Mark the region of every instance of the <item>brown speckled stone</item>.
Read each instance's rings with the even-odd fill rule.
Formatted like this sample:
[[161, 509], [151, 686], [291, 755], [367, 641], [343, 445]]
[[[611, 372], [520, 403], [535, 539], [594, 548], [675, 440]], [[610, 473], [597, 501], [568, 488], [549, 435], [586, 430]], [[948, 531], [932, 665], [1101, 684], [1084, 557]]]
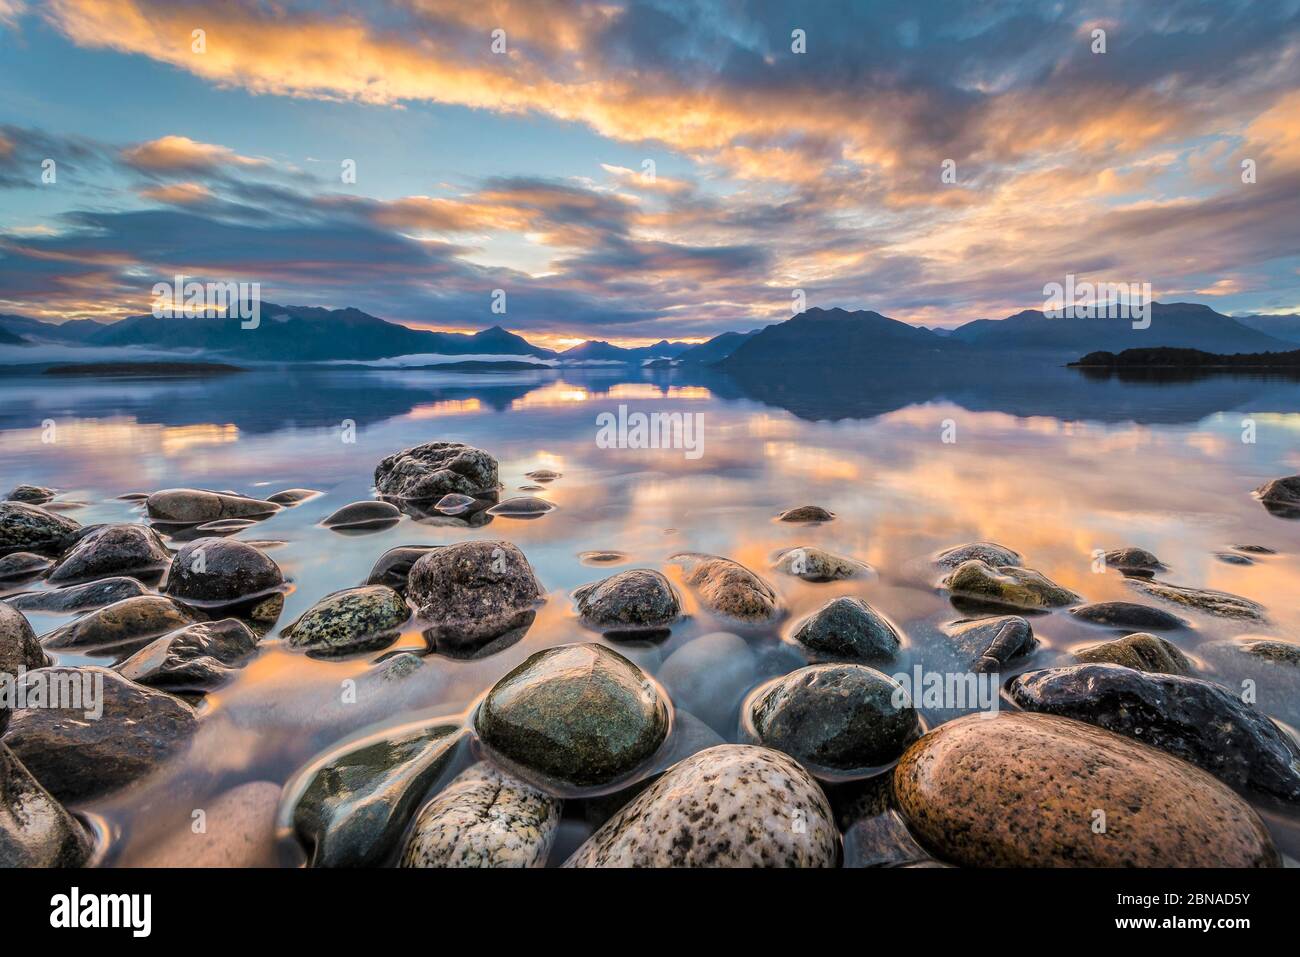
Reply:
[[772, 620], [780, 614], [780, 604], [775, 592], [768, 583], [744, 566], [729, 559], [707, 555], [688, 553], [675, 556], [669, 560], [684, 565], [686, 584], [695, 589], [702, 604], [711, 611], [740, 621], [757, 622]]
[[[945, 724], [913, 744], [894, 771], [895, 800], [913, 833], [946, 860], [965, 866], [1255, 867], [1279, 865], [1280, 857], [1259, 817], [1240, 797], [1200, 769], [1143, 745], [1079, 722], [1048, 715], [1004, 713], [992, 718], [974, 715]], [[1105, 812], [1105, 833], [1094, 832], [1095, 810]]]

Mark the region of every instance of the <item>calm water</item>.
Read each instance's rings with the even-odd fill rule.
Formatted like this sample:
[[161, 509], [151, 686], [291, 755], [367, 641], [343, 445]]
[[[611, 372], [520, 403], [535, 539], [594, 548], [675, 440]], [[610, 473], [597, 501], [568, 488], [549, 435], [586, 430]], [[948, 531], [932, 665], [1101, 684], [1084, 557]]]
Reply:
[[[859, 594], [899, 624], [908, 641], [894, 671], [946, 666], [938, 625], [962, 617], [934, 586], [939, 574], [926, 560], [936, 549], [983, 538], [1021, 551], [1029, 565], [1093, 601], [1136, 597], [1117, 573], [1092, 571], [1092, 550], [1131, 544], [1151, 549], [1171, 567], [1165, 580], [1237, 593], [1265, 604], [1272, 622], [1262, 627], [1194, 615], [1194, 629], [1174, 638], [1194, 659], [1201, 642], [1249, 632], [1300, 641], [1300, 523], [1271, 516], [1248, 493], [1268, 478], [1300, 472], [1300, 384], [1230, 376], [1189, 382], [1121, 382], [1045, 366], [1036, 370], [995, 369], [959, 376], [936, 369], [853, 370], [839, 375], [725, 378], [705, 373], [561, 373], [466, 375], [413, 371], [258, 372], [212, 381], [0, 379], [0, 485], [47, 484], [86, 506], [68, 513], [84, 523], [143, 520], [121, 494], [189, 484], [261, 496], [300, 485], [327, 493], [240, 533], [242, 539], [280, 542], [269, 550], [294, 585], [279, 624], [286, 624], [327, 593], [362, 582], [378, 555], [394, 545], [504, 537], [523, 549], [549, 592], [548, 602], [521, 643], [477, 662], [433, 657], [414, 676], [350, 706], [339, 703], [342, 679], [365, 675], [376, 656], [326, 663], [282, 650], [273, 629], [256, 660], [203, 703], [200, 734], [186, 759], [135, 789], [85, 808], [110, 832], [109, 863], [130, 863], [166, 836], [188, 830], [191, 811], [244, 781], [282, 782], [323, 748], [363, 729], [463, 711], [497, 678], [541, 647], [599, 638], [577, 623], [568, 593], [621, 567], [652, 566], [681, 581], [668, 556], [691, 549], [729, 556], [766, 575], [790, 611], [779, 627], [741, 633], [749, 651], [668, 686], [680, 710], [692, 710], [722, 737], [735, 740], [738, 703], [752, 686], [801, 663], [782, 638], [799, 618], [838, 594]], [[370, 496], [373, 467], [385, 454], [428, 440], [464, 440], [496, 455], [507, 497], [539, 466], [564, 473], [541, 493], [559, 508], [534, 522], [499, 518], [479, 529], [403, 522], [379, 533], [343, 536], [316, 524], [335, 508]], [[619, 408], [703, 413], [704, 455], [690, 460], [681, 451], [598, 449], [595, 416]], [[769, 569], [776, 549], [810, 543], [870, 563], [877, 577], [830, 584], [809, 584]], [[1058, 614], [1032, 619], [1041, 642], [1031, 667], [1070, 663], [1070, 650], [1113, 636]], [[691, 640], [728, 627], [708, 617], [682, 588], [689, 616], [664, 642], [614, 645], [651, 673]], [[839, 518], [819, 528], [776, 523], [777, 512], [804, 503], [824, 504]], [[1212, 553], [1235, 543], [1263, 544], [1279, 551], [1246, 568], [1223, 564]], [[580, 814], [570, 814], [552, 860], [560, 860], [589, 831]], [[1268, 817], [1287, 854], [1300, 856], [1295, 824]], [[600, 548], [626, 552], [625, 563], [592, 567], [578, 556]], [[38, 633], [67, 619], [32, 614]], [[1255, 422], [1255, 443], [1242, 442], [1243, 419]], [[45, 421], [55, 421], [57, 442], [41, 442]], [[265, 860], [294, 860], [267, 842]], [[355, 422], [355, 443], [342, 441], [344, 420]], [[422, 647], [414, 633], [396, 647]]]

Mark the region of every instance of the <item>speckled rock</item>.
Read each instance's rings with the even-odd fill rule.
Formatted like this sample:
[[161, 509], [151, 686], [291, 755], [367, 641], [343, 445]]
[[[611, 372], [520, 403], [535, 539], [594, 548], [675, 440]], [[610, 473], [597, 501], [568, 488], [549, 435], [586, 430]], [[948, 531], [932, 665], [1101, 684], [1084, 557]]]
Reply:
[[1079, 620], [1093, 624], [1115, 628], [1169, 630], [1174, 630], [1187, 627], [1186, 621], [1160, 608], [1128, 601], [1107, 601], [1082, 605], [1069, 610], [1069, 614]]
[[1273, 723], [1218, 685], [1185, 676], [1148, 673], [1108, 663], [1056, 668], [1018, 676], [1008, 684], [1008, 694], [1021, 708], [1080, 720], [1151, 745], [1201, 767], [1234, 788], [1258, 791], [1290, 802], [1300, 801], [1300, 748]]
[[970, 715], [942, 725], [911, 746], [892, 773], [896, 802], [912, 833], [946, 860], [961, 866], [1230, 867], [1277, 866], [1281, 859], [1262, 821], [1243, 799], [1204, 771], [1163, 752], [1093, 726], [1053, 715], [1003, 712], [993, 717]]
[[161, 595], [144, 595], [116, 602], [94, 611], [44, 636], [43, 642], [46, 647], [58, 650], [75, 650], [81, 652], [129, 654], [167, 633], [205, 619], [203, 613]]
[[1219, 591], [1179, 586], [1160, 581], [1143, 579], [1127, 579], [1130, 586], [1151, 596], [1177, 605], [1219, 617], [1253, 621], [1265, 621], [1266, 612], [1263, 606], [1243, 597]]
[[974, 673], [997, 673], [1017, 658], [1031, 653], [1039, 644], [1027, 619], [1016, 616], [999, 617], [955, 622], [945, 626], [943, 630], [956, 650]]
[[552, 511], [556, 506], [549, 501], [533, 496], [520, 496], [504, 500], [488, 508], [487, 512], [492, 515], [504, 517], [523, 518], [535, 518]]
[[750, 699], [747, 727], [761, 744], [788, 753], [815, 774], [864, 771], [882, 767], [897, 759], [922, 732], [920, 721], [905, 691], [895, 680], [874, 669], [858, 664], [825, 664], [803, 667], [761, 686]]
[[401, 627], [411, 616], [411, 611], [397, 592], [383, 585], [370, 585], [339, 591], [327, 596], [313, 606], [283, 632], [290, 647], [320, 656], [337, 656], [377, 650], [393, 644], [399, 636]]
[[498, 485], [498, 463], [492, 456], [480, 449], [454, 442], [432, 442], [407, 449], [384, 458], [375, 469], [375, 487], [381, 494], [405, 499], [435, 500], [451, 492], [474, 496], [494, 491]]
[[407, 592], [408, 578], [411, 568], [418, 559], [427, 553], [442, 547], [438, 545], [404, 545], [389, 549], [376, 561], [369, 574], [365, 583], [371, 585], [386, 585], [404, 596]]
[[239, 619], [229, 618], [213, 622], [190, 625], [155, 640], [113, 668], [120, 674], [132, 681], [171, 692], [196, 692], [209, 690], [225, 682], [233, 673], [236, 667], [246, 662], [256, 652], [258, 637]]
[[493, 685], [477, 711], [476, 724], [481, 741], [528, 776], [536, 775], [568, 786], [585, 787], [605, 785], [630, 775], [653, 756], [665, 739], [669, 725], [669, 707], [654, 684], [630, 661], [603, 645], [584, 643], [549, 648], [535, 653]]
[[20, 610], [56, 613], [73, 613], [87, 611], [130, 598], [149, 594], [149, 590], [136, 579], [127, 577], [113, 577], [78, 585], [67, 586], [49, 590], [26, 592], [6, 598], [5, 602]]
[[789, 755], [758, 746], [727, 744], [706, 749], [678, 763], [609, 820], [568, 858], [565, 867], [835, 867], [839, 861], [840, 839], [828, 801], [815, 780]]
[[1147, 633], [1134, 633], [1119, 639], [1082, 649], [1074, 654], [1077, 660], [1084, 663], [1113, 663], [1145, 672], [1178, 675], [1190, 675], [1194, 670], [1193, 664], [1175, 645], [1163, 638]]
[[954, 596], [997, 605], [1031, 609], [1045, 609], [1066, 606], [1083, 600], [1078, 595], [1052, 582], [1037, 571], [1015, 566], [994, 567], [973, 558], [961, 564], [942, 582]]
[[219, 605], [235, 603], [276, 590], [284, 583], [283, 576], [277, 564], [260, 550], [246, 543], [222, 538], [204, 537], [186, 543], [173, 557], [164, 590], [166, 594], [183, 601], [205, 605]]
[[399, 862], [402, 867], [441, 868], [531, 868], [544, 866], [558, 829], [563, 802], [482, 762], [459, 774], [420, 813], [408, 837]]
[[51, 500], [55, 494], [54, 489], [26, 484], [17, 486], [8, 493], [5, 498], [6, 501], [21, 502], [36, 505], [42, 505]]
[[269, 496], [265, 499], [274, 504], [284, 507], [292, 507], [323, 494], [321, 491], [301, 488], [290, 488]]
[[794, 523], [822, 523], [834, 520], [834, 514], [821, 506], [811, 505], [804, 505], [785, 510], [779, 516], [779, 521]]
[[402, 517], [401, 511], [389, 502], [368, 500], [351, 503], [337, 510], [327, 517], [321, 523], [324, 527], [339, 530], [373, 529], [390, 526], [400, 521]]
[[0, 743], [0, 869], [48, 867], [74, 868], [82, 866], [90, 855], [91, 841], [83, 828], [36, 780], [5, 744]]
[[30, 579], [42, 575], [52, 567], [53, 563], [51, 559], [29, 552], [15, 552], [0, 558], [0, 581], [11, 582], [18, 580]]
[[61, 553], [81, 526], [78, 522], [34, 505], [18, 502], [0, 502], [0, 556], [7, 555], [17, 552], [31, 552], [54, 555]]
[[865, 601], [859, 598], [843, 596], [831, 600], [797, 625], [790, 638], [819, 659], [855, 662], [888, 661], [893, 659], [902, 644], [896, 628]]
[[743, 638], [729, 632], [716, 632], [698, 637], [680, 646], [667, 657], [656, 673], [656, 677], [667, 689], [678, 717], [683, 710], [692, 713], [715, 731], [729, 737], [735, 734], [741, 704], [747, 691], [754, 686], [759, 674], [758, 657]]
[[525, 556], [515, 545], [503, 541], [470, 541], [451, 544], [420, 557], [412, 566], [408, 578], [408, 596], [427, 625], [426, 636], [438, 649], [463, 650], [480, 648], [509, 632], [531, 626], [544, 592]]
[[196, 833], [192, 826], [193, 820], [187, 815], [181, 827], [166, 838], [133, 858], [133, 866], [149, 868], [243, 868], [276, 866], [275, 845], [275, 814], [281, 791], [280, 785], [267, 781], [253, 781], [232, 788], [203, 804], [205, 829]]
[[1136, 571], [1147, 572], [1163, 570], [1166, 566], [1152, 552], [1136, 547], [1125, 547], [1105, 551], [1104, 560], [1108, 566], [1124, 571]]
[[631, 569], [614, 575], [599, 582], [582, 586], [573, 593], [579, 615], [586, 626], [609, 633], [636, 633], [662, 631], [678, 619], [681, 613], [680, 599], [667, 578], [657, 571], [649, 569]]
[[714, 556], [689, 553], [675, 556], [670, 560], [684, 566], [686, 584], [695, 590], [700, 601], [709, 610], [716, 614], [742, 622], [760, 623], [776, 619], [782, 611], [777, 595], [768, 583], [744, 566], [729, 559]]
[[1290, 642], [1243, 634], [1235, 638], [1212, 641], [1198, 646], [1197, 653], [1206, 663], [1215, 678], [1239, 696], [1243, 696], [1259, 710], [1295, 727], [1300, 725], [1300, 645]]
[[999, 544], [990, 542], [975, 542], [952, 547], [937, 554], [933, 560], [939, 567], [956, 568], [969, 560], [977, 560], [993, 567], [1014, 566], [1019, 567], [1023, 565], [1022, 556], [1015, 551]]
[[[111, 670], [95, 667], [50, 667], [27, 672], [22, 680], [28, 706], [14, 711], [4, 741], [41, 784], [60, 802], [86, 802], [134, 782], [186, 750], [198, 725], [193, 709], [173, 696], [132, 683]], [[59, 708], [43, 706], [41, 702], [74, 704], [78, 707]], [[102, 698], [96, 690], [102, 681]]]
[[870, 572], [869, 566], [854, 559], [837, 555], [815, 546], [797, 546], [780, 552], [773, 566], [778, 570], [811, 582], [826, 582], [862, 576]]
[[361, 867], [382, 865], [393, 855], [396, 844], [427, 790], [443, 771], [460, 736], [456, 725], [440, 724], [382, 733], [347, 745], [304, 768], [285, 788], [286, 801], [292, 804], [292, 824], [314, 867]]
[[190, 488], [177, 488], [157, 491], [149, 496], [146, 501], [147, 513], [151, 519], [162, 522], [180, 524], [198, 524], [221, 519], [238, 518], [262, 518], [273, 514], [281, 508], [277, 504], [243, 496]]
[[91, 580], [117, 576], [145, 577], [150, 575], [157, 576], [170, 564], [172, 557], [158, 533], [143, 525], [120, 524], [104, 526], [85, 536], [61, 559], [47, 578], [50, 583], [60, 585], [80, 583]]
[[1253, 492], [1260, 502], [1271, 512], [1281, 517], [1290, 518], [1300, 517], [1300, 474], [1267, 481]]

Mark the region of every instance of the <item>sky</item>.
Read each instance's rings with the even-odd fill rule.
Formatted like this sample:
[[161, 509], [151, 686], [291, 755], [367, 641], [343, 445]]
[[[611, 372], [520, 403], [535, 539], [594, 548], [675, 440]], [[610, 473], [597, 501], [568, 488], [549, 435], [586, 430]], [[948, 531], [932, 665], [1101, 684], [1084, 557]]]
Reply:
[[664, 338], [694, 340], [783, 320], [798, 305], [871, 309], [913, 323], [943, 327], [1043, 306], [1045, 284], [1084, 281], [1150, 283], [1155, 299], [1203, 302], [1227, 314], [1300, 312], [1300, 0], [1285, 2], [766, 2], [762, 0], [420, 0], [311, 4], [289, 0], [0, 0], [0, 313], [109, 320], [150, 310], [153, 284], [173, 279], [258, 282], [265, 302], [356, 308], [416, 327], [469, 331], [499, 324], [551, 347], [594, 337], [632, 346]]

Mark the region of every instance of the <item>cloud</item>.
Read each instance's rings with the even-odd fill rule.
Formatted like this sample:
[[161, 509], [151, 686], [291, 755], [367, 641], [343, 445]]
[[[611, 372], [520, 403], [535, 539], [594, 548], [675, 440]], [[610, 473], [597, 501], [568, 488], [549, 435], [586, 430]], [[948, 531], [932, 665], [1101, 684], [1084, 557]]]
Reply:
[[169, 174], [206, 173], [233, 166], [262, 166], [264, 161], [242, 156], [226, 147], [196, 141], [184, 136], [168, 135], [125, 149], [122, 153], [123, 161], [132, 168], [147, 173]]

